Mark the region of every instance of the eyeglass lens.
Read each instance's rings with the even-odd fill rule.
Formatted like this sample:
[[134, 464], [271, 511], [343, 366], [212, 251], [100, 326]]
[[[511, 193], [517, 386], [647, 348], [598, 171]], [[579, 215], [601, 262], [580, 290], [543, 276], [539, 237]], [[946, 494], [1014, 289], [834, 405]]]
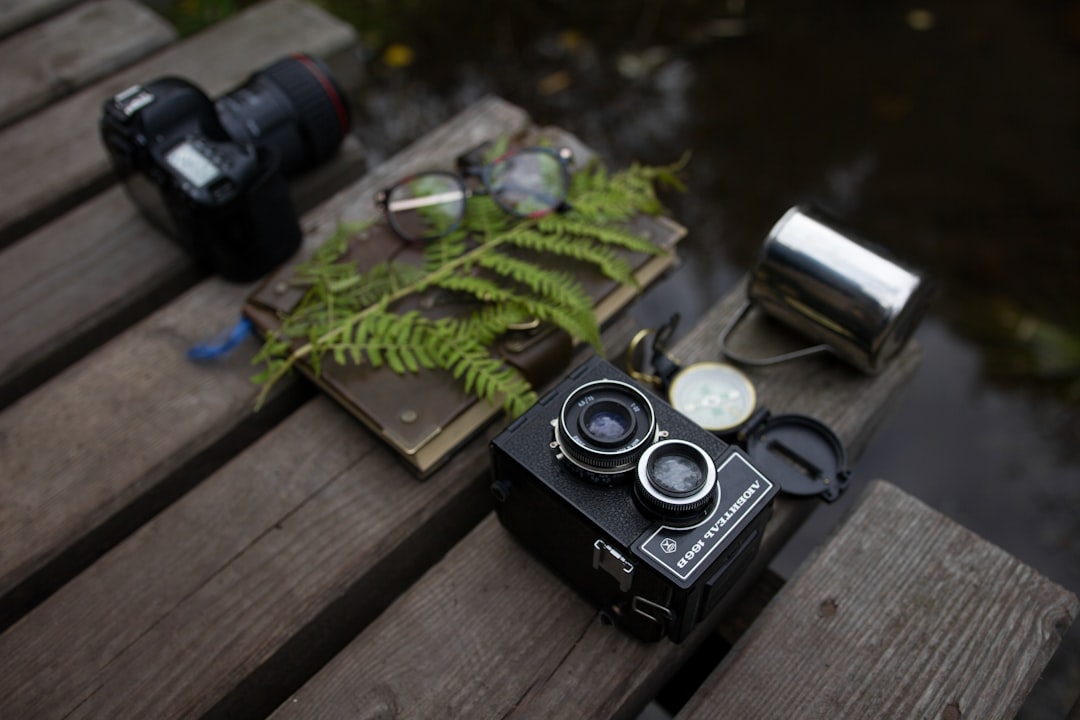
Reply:
[[[504, 211], [522, 217], [537, 217], [558, 209], [565, 201], [568, 191], [569, 175], [563, 160], [555, 153], [540, 148], [528, 148], [512, 152], [483, 167], [481, 173], [485, 189]], [[469, 194], [462, 176], [446, 172], [427, 172], [402, 181], [387, 192], [385, 208], [390, 223], [401, 236], [410, 240], [427, 240], [444, 236], [455, 230], [464, 218], [466, 200]]]
[[386, 200], [386, 212], [389, 220], [397, 232], [407, 239], [420, 240], [436, 238], [448, 234], [458, 226], [463, 218], [467, 194], [462, 178], [451, 173], [431, 172], [418, 175], [394, 186], [388, 193]]
[[556, 154], [538, 149], [526, 149], [509, 155], [485, 168], [485, 183], [494, 200], [506, 211], [522, 217], [534, 217], [548, 213], [558, 208], [566, 198], [568, 178], [566, 167]]

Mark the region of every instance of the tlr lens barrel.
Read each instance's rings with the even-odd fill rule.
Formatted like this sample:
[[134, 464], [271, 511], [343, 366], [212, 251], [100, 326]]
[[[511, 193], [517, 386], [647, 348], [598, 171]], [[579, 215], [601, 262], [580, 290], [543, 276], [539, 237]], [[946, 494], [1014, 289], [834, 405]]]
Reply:
[[647, 397], [637, 388], [619, 381], [602, 380], [584, 384], [569, 395], [563, 405], [555, 429], [556, 443], [579, 474], [588, 479], [606, 485], [622, 481], [633, 471], [642, 452], [657, 438], [657, 428], [653, 409]]

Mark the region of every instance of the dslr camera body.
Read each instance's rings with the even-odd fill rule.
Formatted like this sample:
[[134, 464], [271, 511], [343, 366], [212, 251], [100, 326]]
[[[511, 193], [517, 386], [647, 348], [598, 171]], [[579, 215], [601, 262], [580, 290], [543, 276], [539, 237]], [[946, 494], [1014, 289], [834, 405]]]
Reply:
[[280, 59], [252, 75], [245, 84], [214, 101], [188, 80], [169, 76], [129, 88], [105, 102], [100, 122], [101, 136], [117, 173], [137, 205], [157, 225], [175, 238], [200, 265], [231, 280], [246, 281], [258, 278], [290, 256], [301, 243], [302, 232], [285, 181], [334, 155], [351, 124], [346, 97], [324, 64], [310, 55], [298, 54]]
[[523, 544], [603, 612], [603, 616], [644, 641], [655, 641], [665, 636], [679, 643], [711, 612], [756, 555], [779, 486], [761, 473], [737, 447], [727, 444], [638, 387], [629, 377], [599, 357], [579, 367], [492, 441], [493, 485], [500, 522]]

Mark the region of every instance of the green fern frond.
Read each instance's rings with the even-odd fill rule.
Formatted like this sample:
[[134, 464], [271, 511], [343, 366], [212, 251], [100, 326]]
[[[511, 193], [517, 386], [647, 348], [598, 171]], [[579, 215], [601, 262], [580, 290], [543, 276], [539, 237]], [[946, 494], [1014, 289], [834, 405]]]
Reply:
[[473, 338], [482, 345], [490, 346], [501, 336], [514, 327], [534, 320], [525, 309], [518, 305], [511, 303], [488, 304], [480, 305], [476, 311], [464, 316], [446, 318], [440, 321], [450, 334], [455, 337]]
[[477, 195], [470, 199], [468, 207], [468, 228], [477, 241], [483, 243], [512, 227], [515, 221], [514, 217], [507, 214], [489, 195]]
[[469, 233], [463, 229], [454, 232], [444, 237], [425, 243], [423, 251], [423, 264], [425, 272], [432, 272], [463, 255], [468, 249], [467, 238]]
[[501, 402], [510, 416], [517, 416], [535, 402], [535, 394], [528, 382], [517, 370], [491, 355], [489, 347], [485, 344], [463, 339], [441, 328], [436, 323], [434, 335], [437, 341], [438, 352], [436, 356], [442, 368], [449, 371], [455, 379], [463, 380], [466, 392], [472, 392], [482, 399], [492, 403]]
[[607, 277], [620, 283], [633, 286], [637, 285], [631, 264], [616, 253], [613, 249], [601, 246], [587, 240], [574, 239], [570, 242], [566, 242], [566, 236], [562, 234], [554, 234], [539, 232], [533, 229], [524, 229], [507, 236], [507, 242], [521, 248], [541, 253], [564, 256], [595, 266]]
[[668, 186], [678, 190], [683, 187], [678, 175], [690, 158], [686, 154], [679, 161], [668, 166], [654, 167], [635, 164], [628, 169], [609, 175], [601, 165], [593, 164], [574, 177], [573, 214], [593, 223], [602, 225], [627, 221], [638, 213], [656, 215], [664, 211], [656, 192], [656, 185]]
[[477, 257], [477, 266], [499, 274], [527, 287], [536, 295], [546, 298], [557, 305], [567, 307], [592, 308], [593, 300], [582, 288], [579, 282], [573, 277], [565, 273], [540, 267], [532, 263], [500, 253], [490, 253]]
[[[367, 364], [405, 374], [442, 369], [463, 383], [465, 390], [489, 402], [501, 404], [511, 416], [518, 416], [535, 401], [535, 393], [522, 375], [491, 352], [492, 345], [512, 327], [531, 321], [550, 323], [599, 349], [600, 337], [593, 302], [573, 277], [523, 259], [519, 252], [566, 257], [598, 268], [604, 275], [626, 285], [636, 285], [632, 266], [619, 252], [657, 254], [663, 251], [622, 225], [637, 214], [661, 212], [656, 185], [676, 185], [684, 160], [666, 167], [635, 166], [613, 174], [594, 162], [573, 176], [568, 202], [571, 210], [537, 219], [520, 219], [505, 213], [488, 195], [469, 198], [465, 223], [460, 231], [425, 245], [421, 267], [398, 262], [384, 262], [363, 273], [343, 258], [350, 240], [367, 225], [343, 223], [313, 256], [295, 269], [294, 282], [306, 288], [302, 300], [275, 331], [269, 331], [253, 362], [263, 367], [252, 379], [262, 385], [258, 403], [264, 401], [272, 385], [298, 362], [308, 362], [313, 372], [321, 373], [324, 362]], [[464, 316], [433, 319], [414, 310], [400, 314], [393, 309], [400, 300], [437, 289], [476, 298], [476, 310]], [[499, 155], [507, 149], [505, 138], [487, 151]]]
[[648, 255], [658, 255], [665, 252], [649, 240], [618, 226], [604, 226], [573, 219], [549, 216], [539, 220], [537, 227], [541, 232], [563, 236], [574, 236], [588, 238], [606, 245], [621, 247], [631, 251]]
[[553, 302], [550, 297], [525, 295], [514, 291], [486, 278], [478, 277], [455, 276], [444, 280], [439, 286], [446, 289], [470, 294], [482, 301], [497, 304], [504, 303], [519, 306], [532, 317], [559, 326], [571, 335], [599, 349], [600, 345], [599, 331], [591, 301], [582, 306], [564, 305]]

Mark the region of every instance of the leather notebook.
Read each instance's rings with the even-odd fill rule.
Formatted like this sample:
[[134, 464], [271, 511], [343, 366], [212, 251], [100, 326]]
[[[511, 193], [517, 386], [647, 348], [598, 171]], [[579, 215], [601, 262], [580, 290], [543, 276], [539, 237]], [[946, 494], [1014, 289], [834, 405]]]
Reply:
[[[366, 364], [340, 365], [326, 358], [317, 377], [306, 360], [296, 366], [320, 388], [376, 433], [405, 460], [419, 478], [426, 477], [448, 459], [450, 454], [500, 413], [502, 409], [466, 393], [460, 382], [443, 370], [424, 370], [400, 375], [385, 366], [374, 368]], [[629, 225], [635, 235], [648, 239], [668, 252], [655, 256], [619, 250], [619, 254], [632, 265], [639, 288], [627, 287], [610, 280], [592, 266], [563, 258], [543, 257], [543, 263], [573, 274], [594, 302], [597, 323], [602, 326], [675, 263], [675, 246], [686, 234], [685, 228], [668, 218], [639, 215]], [[542, 327], [509, 332], [492, 351], [519, 369], [536, 389], [559, 377], [568, 369], [571, 353], [570, 339], [561, 331]], [[294, 266], [290, 263], [273, 274], [245, 300], [244, 313], [262, 336], [279, 326], [280, 318], [291, 312], [304, 296], [304, 288], [290, 281]], [[383, 222], [376, 223], [350, 240], [344, 259], [354, 261], [360, 273], [392, 257], [397, 261], [421, 263], [420, 251], [407, 245]], [[434, 317], [473, 311], [476, 306], [435, 291], [419, 297], [409, 297], [394, 307], [402, 312], [415, 308]]]

